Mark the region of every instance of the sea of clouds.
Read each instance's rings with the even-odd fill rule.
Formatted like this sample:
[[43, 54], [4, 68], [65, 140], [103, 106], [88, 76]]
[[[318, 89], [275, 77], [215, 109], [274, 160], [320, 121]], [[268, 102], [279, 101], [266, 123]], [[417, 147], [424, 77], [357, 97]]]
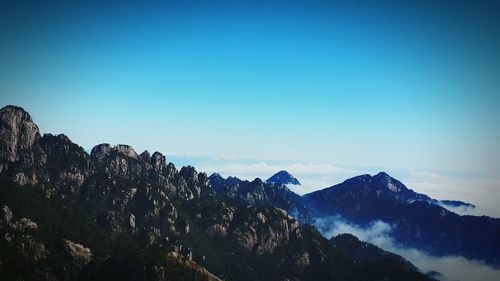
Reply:
[[[383, 170], [399, 180], [409, 188], [439, 200], [458, 200], [474, 204], [477, 208], [455, 208], [443, 205], [448, 209], [461, 215], [485, 215], [500, 218], [500, 175], [480, 175], [425, 171], [418, 171], [369, 167], [348, 167], [331, 164], [305, 163], [285, 161], [264, 161], [256, 159], [234, 159], [200, 156], [172, 156], [169, 160], [178, 166], [187, 165], [193, 165], [200, 171], [210, 174], [215, 172], [220, 173], [223, 177], [235, 176], [241, 179], [253, 180], [258, 177], [264, 180], [281, 170], [287, 170], [300, 181], [302, 185], [290, 185], [290, 189], [301, 195], [329, 187], [342, 182], [348, 178], [363, 174], [375, 174]], [[338, 216], [315, 219], [315, 224], [325, 237], [329, 238], [342, 233], [350, 233], [356, 236], [361, 240], [369, 242], [386, 250], [400, 255], [408, 260], [425, 273], [434, 271], [440, 273], [434, 277], [444, 281], [474, 281], [478, 280], [487, 281], [500, 280], [500, 269], [494, 268], [481, 261], [467, 259], [461, 256], [434, 256], [414, 248], [403, 247], [390, 236], [394, 226], [381, 221], [374, 221], [367, 227], [363, 227], [353, 224]]]
[[394, 240], [391, 235], [394, 226], [379, 220], [373, 222], [366, 227], [362, 227], [358, 225], [351, 223], [339, 216], [328, 216], [330, 217], [317, 218], [314, 224], [326, 238], [330, 238], [339, 234], [346, 233], [353, 234], [361, 240], [371, 243], [383, 249], [397, 254], [407, 259], [424, 273], [433, 272], [437, 272], [440, 274], [433, 277], [443, 281], [475, 281], [479, 280], [486, 281], [494, 281], [500, 280], [500, 270], [488, 265], [481, 261], [467, 259], [461, 256], [435, 256], [414, 248], [403, 247]]

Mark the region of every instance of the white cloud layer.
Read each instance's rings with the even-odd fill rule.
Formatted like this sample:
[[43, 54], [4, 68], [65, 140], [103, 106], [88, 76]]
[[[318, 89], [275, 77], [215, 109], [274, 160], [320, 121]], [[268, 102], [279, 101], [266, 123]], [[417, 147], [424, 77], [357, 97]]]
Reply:
[[369, 242], [386, 250], [402, 256], [408, 260], [424, 273], [434, 271], [442, 274], [435, 277], [443, 281], [475, 281], [479, 280], [486, 281], [493, 281], [500, 280], [500, 270], [487, 265], [483, 262], [474, 260], [469, 260], [461, 256], [445, 256], [441, 257], [430, 255], [417, 249], [401, 247], [391, 236], [393, 226], [381, 221], [374, 221], [369, 227], [363, 228], [358, 225], [352, 224], [337, 216], [316, 219], [315, 224], [325, 237], [330, 238], [333, 236], [344, 233], [350, 233], [358, 237], [360, 240]]
[[493, 176], [455, 176], [443, 175], [430, 172], [413, 172], [401, 179], [408, 187], [413, 189], [418, 192], [426, 194], [433, 198], [440, 200], [449, 199], [458, 200], [474, 204], [477, 208], [452, 208], [443, 206], [461, 215], [486, 215], [494, 217], [500, 217], [500, 189], [500, 178]]
[[[454, 208], [448, 208], [459, 214], [486, 215], [500, 217], [500, 183], [500, 177], [496, 176], [447, 175], [430, 171], [406, 171], [398, 170], [394, 171], [374, 168], [346, 168], [341, 166], [329, 164], [315, 164], [237, 159], [201, 156], [174, 156], [178, 160], [173, 162], [177, 165], [194, 165], [199, 171], [203, 171], [209, 174], [217, 172], [224, 176], [236, 176], [242, 179], [252, 180], [257, 177], [264, 180], [280, 170], [287, 170], [301, 182], [301, 186], [289, 186], [292, 190], [300, 195], [335, 185], [351, 177], [363, 174], [374, 174], [380, 171], [384, 170], [394, 177], [402, 181], [407, 187], [436, 199], [459, 200], [475, 204], [476, 209]], [[347, 222], [338, 217], [331, 217], [315, 221], [316, 225], [327, 238], [342, 233], [350, 233], [365, 241], [372, 243], [386, 250], [399, 254], [407, 259], [424, 272], [436, 271], [442, 274], [439, 278], [444, 281], [500, 280], [500, 271], [489, 266], [480, 261], [469, 260], [459, 256], [436, 257], [415, 249], [401, 247], [391, 237], [392, 226], [381, 221], [375, 221], [367, 229]]]

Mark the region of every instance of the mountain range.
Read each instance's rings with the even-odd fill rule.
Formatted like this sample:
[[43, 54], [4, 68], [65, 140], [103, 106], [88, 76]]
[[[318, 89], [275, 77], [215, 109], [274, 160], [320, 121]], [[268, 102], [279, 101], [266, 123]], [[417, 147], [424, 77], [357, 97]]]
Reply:
[[[366, 228], [375, 221], [382, 221], [394, 226], [391, 233], [392, 237], [403, 247], [412, 247], [437, 256], [461, 256], [471, 259], [482, 260], [494, 266], [499, 266], [500, 238], [500, 219], [483, 216], [461, 216], [443, 207], [443, 206], [474, 208], [472, 204], [455, 200], [436, 200], [407, 188], [403, 183], [382, 172], [374, 176], [363, 175], [352, 178], [331, 187], [300, 196], [289, 190], [285, 184], [271, 184], [267, 185], [258, 179], [241, 186], [241, 180], [233, 177], [225, 181], [220, 178], [216, 181], [210, 180], [212, 185], [217, 192], [221, 182], [224, 182], [224, 196], [228, 196], [226, 190], [233, 190], [229, 196], [247, 204], [266, 204], [271, 203], [286, 210], [302, 223], [314, 223], [314, 220], [338, 216], [349, 222]], [[283, 170], [270, 178], [280, 178], [275, 175], [284, 175]], [[251, 194], [258, 195], [258, 200], [253, 199]], [[256, 194], [250, 191], [257, 190]]]
[[468, 203], [457, 201], [439, 201], [413, 191], [397, 180], [382, 172], [374, 176], [363, 175], [349, 179], [335, 186], [304, 195], [305, 202], [316, 218], [332, 215], [339, 215], [351, 222], [364, 226], [378, 219], [394, 226], [392, 234], [397, 242], [407, 247], [413, 247], [438, 256], [447, 255], [453, 256], [457, 255], [472, 259], [482, 260], [494, 265], [499, 265], [500, 239], [500, 219], [483, 216], [461, 216], [442, 207], [440, 204], [458, 206], [472, 206]]
[[336, 186], [302, 196], [293, 193], [286, 184], [301, 184], [285, 170], [265, 181], [258, 179], [247, 181], [232, 177], [224, 178], [218, 174], [207, 175], [189, 166], [178, 169], [160, 153], [138, 152], [128, 145], [98, 144], [88, 153], [64, 135], [41, 134], [28, 112], [18, 106], [6, 106], [0, 110], [0, 280], [112, 280], [116, 279], [139, 280], [433, 280], [403, 258], [346, 234], [326, 239], [311, 225], [317, 217], [339, 215], [362, 225], [378, 219], [397, 225], [396, 239], [402, 243], [437, 253], [452, 253], [485, 260], [492, 264], [498, 264], [499, 220], [487, 217], [459, 216], [439, 206], [438, 201], [414, 192], [384, 173], [373, 176], [365, 175], [350, 179]]

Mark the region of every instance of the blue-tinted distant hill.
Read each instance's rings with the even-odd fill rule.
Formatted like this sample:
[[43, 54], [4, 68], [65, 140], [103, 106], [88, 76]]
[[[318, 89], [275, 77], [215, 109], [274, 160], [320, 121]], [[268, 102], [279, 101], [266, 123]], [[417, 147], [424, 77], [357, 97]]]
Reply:
[[394, 226], [393, 235], [397, 242], [405, 246], [417, 248], [436, 255], [459, 255], [472, 259], [484, 260], [492, 264], [498, 265], [500, 261], [500, 219], [483, 216], [461, 216], [442, 207], [438, 204], [453, 204], [458, 206], [471, 205], [460, 201], [437, 201], [423, 194], [416, 193], [397, 180], [382, 172], [374, 176], [362, 175], [347, 180], [342, 183], [303, 196], [309, 209], [315, 217], [321, 217], [339, 215], [351, 222], [364, 226], [375, 220], [381, 220]]
[[294, 185], [300, 185], [300, 182], [288, 172], [283, 170], [278, 172], [265, 181], [269, 184], [281, 185], [285, 185], [289, 184]]

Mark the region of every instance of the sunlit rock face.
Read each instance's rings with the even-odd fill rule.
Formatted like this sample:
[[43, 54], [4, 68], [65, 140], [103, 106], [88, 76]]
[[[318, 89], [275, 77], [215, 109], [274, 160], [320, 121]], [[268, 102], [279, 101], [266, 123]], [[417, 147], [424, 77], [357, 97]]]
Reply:
[[63, 239], [63, 246], [65, 251], [69, 256], [74, 264], [79, 268], [81, 268], [88, 264], [91, 261], [92, 257], [92, 253], [90, 249], [80, 244], [73, 242], [69, 240]]
[[236, 217], [243, 216], [243, 218], [238, 218], [237, 222], [243, 219], [244, 224], [235, 223], [231, 225], [232, 233], [232, 238], [245, 249], [248, 251], [253, 251], [259, 255], [272, 254], [276, 248], [286, 244], [292, 239], [299, 239], [301, 235], [298, 222], [292, 217], [287, 214], [284, 210], [277, 208], [266, 208], [261, 210], [254, 209], [250, 209], [248, 214], [237, 213]]
[[19, 161], [21, 152], [30, 148], [33, 144], [40, 136], [39, 130], [37, 126], [33, 121], [29, 113], [28, 113], [21, 108], [16, 106], [6, 106], [0, 110], [0, 159], [9, 162]]

